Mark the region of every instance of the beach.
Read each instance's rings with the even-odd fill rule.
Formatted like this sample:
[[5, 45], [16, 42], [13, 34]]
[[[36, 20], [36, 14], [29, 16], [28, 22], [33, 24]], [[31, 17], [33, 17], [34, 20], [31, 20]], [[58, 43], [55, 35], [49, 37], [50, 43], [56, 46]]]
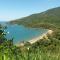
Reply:
[[28, 41], [31, 45], [32, 44], [42, 39], [43, 39], [44, 36], [47, 40], [48, 39], [47, 35], [49, 34], [50, 35], [54, 32], [51, 30], [49, 30], [45, 33], [44, 33], [41, 35], [33, 39]]
[[[48, 39], [47, 35], [49, 34], [50, 35], [54, 32], [52, 30], [48, 30], [48, 31], [39, 36], [32, 39], [26, 42], [29, 42], [30, 44], [37, 43], [35, 42], [39, 41], [44, 38]], [[17, 46], [24, 46], [24, 43], [22, 42], [16, 45]]]

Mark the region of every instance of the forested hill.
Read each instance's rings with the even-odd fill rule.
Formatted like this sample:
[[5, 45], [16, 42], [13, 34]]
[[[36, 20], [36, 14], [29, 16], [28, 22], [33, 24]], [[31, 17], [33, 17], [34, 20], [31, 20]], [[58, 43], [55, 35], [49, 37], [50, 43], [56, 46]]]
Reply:
[[45, 26], [46, 28], [51, 27], [55, 27], [59, 28], [60, 24], [60, 7], [55, 7], [57, 8], [53, 8], [43, 12], [35, 14], [33, 14], [29, 16], [19, 19], [17, 19], [13, 21], [10, 21], [13, 23], [22, 24], [26, 26], [35, 27], [41, 27]]
[[19, 46], [19, 47], [14, 45], [13, 42], [14, 44], [13, 39], [10, 40], [6, 39], [5, 35], [6, 36], [5, 30], [4, 32], [5, 29], [6, 28], [0, 25], [0, 60], [60, 60], [60, 7], [56, 8], [54, 8], [41, 13], [31, 15], [27, 17], [21, 18], [23, 19], [18, 19], [14, 21], [11, 21], [11, 23], [23, 24], [23, 25], [31, 27], [37, 27], [52, 28], [53, 29], [54, 27], [53, 34], [49, 34], [51, 35], [47, 34], [47, 38], [43, 37], [44, 38], [40, 40], [33, 44], [31, 44], [28, 42], [24, 43], [24, 46]]

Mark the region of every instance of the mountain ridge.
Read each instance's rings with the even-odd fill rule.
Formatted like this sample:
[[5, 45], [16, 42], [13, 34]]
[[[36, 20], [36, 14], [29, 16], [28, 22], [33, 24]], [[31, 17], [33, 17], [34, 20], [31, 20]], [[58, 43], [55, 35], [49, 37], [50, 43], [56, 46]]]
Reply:
[[29, 16], [19, 19], [17, 19], [13, 21], [11, 21], [11, 23], [22, 24], [26, 26], [35, 27], [37, 26], [40, 27], [44, 24], [47, 25], [51, 24], [49, 25], [57, 27], [59, 28], [60, 24], [60, 7], [55, 7], [57, 8], [53, 8], [43, 12], [35, 14], [33, 14]]

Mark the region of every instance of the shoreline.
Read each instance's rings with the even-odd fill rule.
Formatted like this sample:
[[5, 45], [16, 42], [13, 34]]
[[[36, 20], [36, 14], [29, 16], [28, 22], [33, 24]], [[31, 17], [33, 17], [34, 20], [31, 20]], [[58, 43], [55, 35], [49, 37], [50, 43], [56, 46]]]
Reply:
[[[35, 43], [40, 40], [44, 38], [44, 36], [47, 40], [48, 39], [47, 35], [49, 34], [50, 35], [54, 32], [52, 30], [48, 30], [48, 31], [39, 36], [28, 41], [26, 42], [29, 42], [31, 44]], [[24, 46], [24, 45], [23, 41], [22, 43], [15, 45], [18, 46]]]
[[41, 39], [43, 39], [43, 37], [48, 38], [47, 35], [48, 34], [52, 34], [53, 31], [52, 30], [48, 30], [47, 32], [42, 34], [42, 35], [38, 37], [28, 41], [31, 45], [32, 44], [40, 40]]

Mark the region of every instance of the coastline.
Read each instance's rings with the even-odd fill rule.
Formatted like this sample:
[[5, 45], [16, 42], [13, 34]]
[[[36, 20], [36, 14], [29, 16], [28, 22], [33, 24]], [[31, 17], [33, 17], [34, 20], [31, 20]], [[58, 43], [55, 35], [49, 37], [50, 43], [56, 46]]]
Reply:
[[[31, 44], [35, 43], [40, 40], [44, 38], [48, 39], [47, 35], [49, 34], [50, 35], [54, 32], [52, 30], [48, 30], [48, 31], [39, 36], [28, 41], [26, 42], [29, 42]], [[18, 46], [24, 46], [24, 45], [23, 41], [22, 43], [15, 45]]]
[[31, 45], [32, 44], [40, 40], [41, 38], [42, 40], [44, 36], [47, 40], [48, 39], [47, 34], [50, 34], [48, 35], [52, 34], [53, 31], [52, 30], [48, 30], [47, 32], [42, 34], [42, 35], [38, 37], [28, 41]]

